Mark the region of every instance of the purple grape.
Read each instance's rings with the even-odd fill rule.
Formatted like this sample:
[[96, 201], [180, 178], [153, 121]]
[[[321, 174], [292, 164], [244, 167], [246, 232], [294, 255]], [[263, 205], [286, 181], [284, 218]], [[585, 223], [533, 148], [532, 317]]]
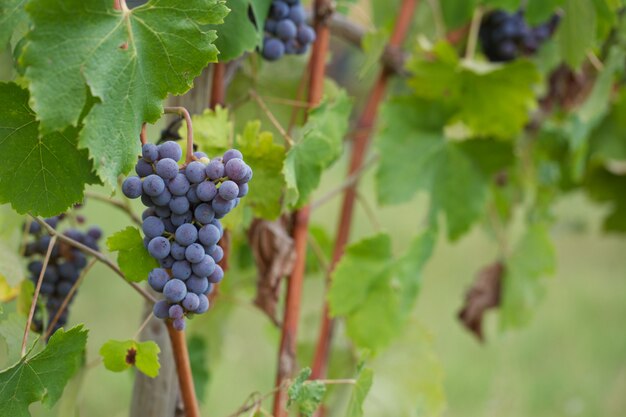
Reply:
[[172, 256], [168, 256], [164, 258], [159, 260], [159, 263], [161, 267], [166, 269], [170, 269], [175, 261], [173, 257]]
[[79, 277], [80, 274], [76, 266], [69, 262], [63, 262], [58, 267], [58, 272], [60, 277], [71, 282], [75, 282]]
[[142, 220], [144, 220], [147, 218], [156, 214], [156, 208], [154, 207], [147, 207], [142, 213]]
[[140, 198], [143, 205], [148, 207], [154, 205], [154, 204], [151, 199], [151, 197], [144, 193], [143, 192]]
[[172, 222], [172, 224], [176, 226], [177, 227], [181, 226], [182, 224], [189, 223], [193, 220], [193, 216], [191, 212], [189, 211], [182, 214], [179, 214], [173, 213], [170, 218]]
[[209, 282], [213, 283], [217, 283], [221, 282], [224, 276], [224, 272], [220, 265], [216, 265], [216, 267], [214, 271], [208, 278]]
[[200, 151], [196, 151], [195, 153], [194, 151], [194, 156], [199, 159], [206, 158], [208, 158], [208, 155], [205, 153]]
[[196, 193], [200, 201], [208, 202], [212, 200], [217, 194], [217, 189], [214, 183], [210, 181], [206, 181], [201, 183], [197, 185]]
[[196, 192], [197, 186], [191, 186], [189, 190], [186, 195], [186, 196], [190, 203], [195, 204], [200, 203], [201, 200], [199, 198]]
[[279, 22], [276, 29], [276, 35], [280, 38], [285, 41], [295, 38], [298, 32], [298, 29], [294, 23], [294, 22], [288, 19], [284, 19]]
[[220, 186], [218, 190], [219, 196], [228, 201], [233, 200], [238, 196], [239, 192], [239, 188], [235, 182], [228, 180], [223, 182]]
[[222, 159], [224, 164], [226, 164], [229, 160], [234, 159], [243, 159], [243, 155], [242, 154], [239, 150], [235, 149], [228, 149], [224, 154]]
[[271, 12], [271, 15], [274, 19], [279, 20], [287, 18], [289, 14], [289, 7], [285, 2], [281, 1], [274, 1], [272, 4], [270, 14]]
[[185, 259], [185, 253], [186, 247], [181, 245], [177, 242], [173, 242], [171, 245], [171, 256], [176, 260], [180, 261]]
[[60, 281], [56, 286], [56, 294], [62, 297], [63, 297], [67, 296], [70, 292], [72, 288], [73, 284], [67, 281]]
[[299, 25], [303, 23], [305, 21], [306, 17], [306, 13], [303, 7], [299, 4], [294, 4], [296, 5], [291, 6], [289, 12], [289, 18], [294, 24]]
[[174, 319], [172, 322], [172, 326], [175, 330], [180, 331], [184, 331], [186, 326], [186, 322], [184, 318], [177, 318], [179, 319]]
[[224, 233], [223, 228], [220, 221], [216, 219], [212, 221], [209, 223], [213, 225], [216, 227], [217, 227], [220, 232], [220, 238], [222, 237]]
[[206, 178], [206, 166], [202, 163], [198, 161], [193, 161], [186, 167], [185, 174], [188, 180], [192, 183], [199, 183]]
[[168, 318], [170, 305], [164, 300], [159, 300], [154, 304], [153, 308], [153, 312], [154, 316], [160, 319], [164, 319]]
[[183, 307], [187, 310], [190, 311], [194, 311], [198, 308], [199, 304], [199, 297], [195, 293], [191, 292], [187, 294], [185, 298], [182, 302]]
[[152, 238], [160, 236], [164, 233], [165, 229], [163, 222], [159, 217], [150, 216], [143, 221], [142, 228], [143, 231], [146, 236]]
[[144, 179], [143, 184], [143, 190], [145, 194], [151, 197], [155, 197], [162, 193], [165, 189], [165, 184], [162, 178], [157, 175], [151, 174]]
[[175, 197], [170, 200], [169, 207], [172, 212], [176, 214], [184, 214], [189, 210], [190, 206], [189, 201], [186, 196], [181, 196], [179, 197]]
[[237, 196], [238, 197], [240, 198], [245, 196], [248, 194], [249, 188], [248, 184], [246, 183], [244, 183], [239, 185], [239, 192]]
[[160, 159], [169, 158], [175, 161], [179, 161], [182, 157], [182, 150], [180, 146], [175, 142], [171, 141], [168, 141], [158, 146], [159, 157]]
[[154, 238], [149, 242], [148, 246], [148, 250], [151, 256], [157, 259], [162, 259], [166, 258], [169, 254], [170, 250], [170, 243], [165, 237], [159, 236]]
[[187, 247], [185, 251], [185, 257], [189, 262], [193, 263], [197, 263], [203, 260], [205, 253], [204, 248], [199, 243], [193, 243]]
[[197, 295], [203, 294], [208, 289], [209, 283], [207, 277], [199, 277], [193, 274], [186, 282], [186, 284], [188, 291], [196, 294]]
[[164, 289], [163, 288], [170, 278], [166, 270], [162, 268], [155, 268], [148, 274], [148, 283], [155, 291], [160, 292]]
[[196, 207], [194, 212], [194, 216], [198, 222], [203, 224], [207, 224], [211, 222], [214, 218], [215, 214], [214, 210], [209, 204], [203, 203]]
[[275, 34], [276, 29], [278, 22], [276, 19], [268, 18], [265, 22], [264, 30], [272, 34]]
[[211, 256], [205, 255], [201, 262], [193, 264], [191, 267], [195, 275], [202, 277], [207, 277], [214, 272], [216, 266], [215, 262]]
[[315, 32], [310, 26], [306, 25], [301, 25], [303, 26], [300, 26], [297, 32], [297, 39], [301, 44], [306, 45], [310, 44], [314, 42], [316, 38], [316, 34]]
[[[139, 177], [135, 176], [130, 177], [126, 178], [122, 185], [122, 192], [126, 197], [131, 199], [135, 199], [141, 196], [142, 190], [142, 183]], [[32, 224], [37, 224], [39, 227], [38, 223], [33, 222]]]
[[231, 211], [234, 207], [234, 201], [232, 200], [229, 201], [224, 199], [218, 195], [212, 202], [212, 207], [216, 215], [220, 215], [222, 216], [226, 214]]
[[184, 246], [188, 246], [195, 242], [198, 238], [198, 231], [194, 225], [189, 223], [185, 223], [178, 227], [175, 234], [175, 241]]
[[184, 260], [178, 260], [173, 263], [172, 268], [172, 273], [174, 277], [184, 281], [188, 279], [191, 275], [192, 271], [191, 265], [188, 261]]
[[246, 176], [248, 167], [243, 160], [237, 159], [231, 159], [225, 166], [225, 174], [230, 180], [234, 181], [238, 181], [242, 179]]
[[154, 173], [154, 170], [152, 165], [148, 162], [142, 159], [139, 159], [135, 167], [135, 171], [139, 177], [143, 178], [148, 176]]
[[169, 203], [172, 197], [172, 195], [169, 190], [165, 188], [162, 193], [157, 196], [153, 197], [151, 197], [152, 202], [156, 205], [159, 206], [167, 206]]
[[171, 216], [171, 211], [168, 205], [164, 206], [156, 206], [155, 209], [155, 214], [164, 219], [170, 216]]
[[213, 180], [218, 179], [224, 176], [224, 165], [220, 158], [212, 160], [207, 166], [206, 169], [206, 175], [209, 179]]
[[102, 229], [96, 226], [92, 226], [94, 227], [89, 228], [86, 234], [96, 240], [98, 240], [102, 237], [103, 233]]
[[188, 192], [190, 188], [190, 184], [185, 174], [179, 173], [172, 179], [168, 183], [168, 187], [172, 194], [176, 196], [184, 196]]
[[280, 40], [275, 38], [266, 38], [263, 45], [262, 54], [263, 58], [269, 61], [275, 61], [279, 59], [284, 55], [285, 51], [285, 47], [284, 43]]
[[208, 246], [216, 245], [219, 241], [221, 237], [220, 231], [215, 225], [211, 224], [207, 224], [201, 228], [198, 232], [198, 239], [203, 245]]
[[175, 305], [170, 306], [168, 314], [171, 319], [180, 319], [184, 317], [184, 312], [183, 308], [179, 305], [177, 304], [173, 304]]
[[165, 227], [165, 231], [169, 233], [174, 233], [176, 230], [177, 226], [176, 226], [172, 223], [171, 218], [163, 218], [163, 222]]
[[193, 312], [197, 314], [202, 314], [206, 312], [209, 308], [209, 301], [205, 294], [201, 294], [199, 295], [198, 296], [199, 300], [199, 304], [198, 308]]
[[167, 301], [171, 303], [178, 303], [184, 299], [187, 293], [187, 288], [186, 284], [182, 281], [175, 278], [168, 281], [165, 285], [163, 289], [163, 293]]
[[216, 264], [219, 262], [223, 259], [224, 253], [223, 249], [218, 245], [213, 245], [210, 250], [207, 251], [207, 254], [211, 256], [214, 260]]
[[155, 144], [149, 143], [147, 143], [142, 146], [142, 156], [145, 161], [150, 162], [154, 162], [158, 159], [159, 155], [158, 148]]

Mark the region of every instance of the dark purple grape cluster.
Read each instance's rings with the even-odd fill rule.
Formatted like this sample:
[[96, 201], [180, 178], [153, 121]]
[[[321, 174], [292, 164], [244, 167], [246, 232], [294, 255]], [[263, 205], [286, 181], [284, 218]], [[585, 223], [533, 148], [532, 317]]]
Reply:
[[496, 10], [487, 15], [481, 23], [479, 37], [483, 51], [491, 62], [504, 62], [513, 60], [520, 56], [534, 54], [543, 43], [550, 38], [556, 29], [560, 20], [560, 16], [555, 14], [547, 22], [531, 28], [525, 21], [523, 9], [511, 14], [501, 10]]
[[304, 54], [308, 49], [309, 45], [315, 41], [316, 35], [314, 30], [305, 22], [306, 18], [306, 13], [299, 0], [274, 0], [271, 5], [270, 12], [264, 26], [265, 34], [262, 51], [263, 58], [269, 61], [274, 61], [279, 59], [286, 54]]
[[[52, 249], [48, 264], [44, 272], [40, 292], [40, 300], [44, 302], [46, 311], [46, 317], [38, 306], [32, 328], [39, 333], [43, 330], [43, 324], [47, 315], [48, 327], [56, 315], [65, 299], [79, 278], [82, 271], [87, 266], [87, 258], [81, 251], [57, 239]], [[36, 284], [43, 268], [43, 261], [52, 238], [39, 223], [33, 221], [29, 227], [29, 241], [26, 241], [24, 255], [30, 259], [28, 270], [30, 274], [30, 280]], [[73, 228], [66, 229], [63, 234], [95, 250], [99, 250], [98, 241], [102, 236], [102, 230], [97, 227], [91, 227], [86, 232]], [[67, 324], [68, 314], [68, 307], [61, 314], [50, 334]], [[45, 220], [48, 225], [57, 229], [66, 216], [62, 214]], [[84, 223], [84, 216], [76, 215], [75, 220], [79, 223]], [[76, 291], [68, 302], [72, 303]]]
[[243, 160], [242, 153], [234, 149], [226, 151], [223, 156], [211, 160], [202, 152], [194, 152], [193, 161], [180, 168], [178, 162], [182, 156], [182, 150], [176, 142], [168, 141], [158, 146], [150, 143], [144, 145], [135, 169], [138, 176], [127, 177], [122, 186], [122, 192], [129, 198], [140, 198], [147, 208], [142, 215], [143, 221], [144, 243], [150, 255], [159, 261], [160, 267], [152, 270], [148, 277], [149, 284], [155, 291], [163, 293], [165, 299], [157, 302], [153, 311], [155, 316], [162, 319], [171, 319], [174, 328], [182, 331], [185, 327], [185, 317], [206, 312], [209, 307], [208, 297], [214, 285], [223, 279], [224, 272], [218, 264], [224, 256], [223, 248], [218, 244], [223, 235], [223, 229], [219, 220], [231, 211], [248, 192], [248, 183], [252, 177], [252, 170]]

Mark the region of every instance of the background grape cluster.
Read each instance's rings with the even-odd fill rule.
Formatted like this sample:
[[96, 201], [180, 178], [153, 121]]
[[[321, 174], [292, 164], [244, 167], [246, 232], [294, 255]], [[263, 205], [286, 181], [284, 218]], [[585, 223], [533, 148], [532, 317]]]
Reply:
[[308, 46], [315, 41], [315, 32], [305, 21], [306, 17], [306, 13], [299, 0], [276, 0], [272, 2], [269, 16], [265, 23], [265, 35], [262, 52], [262, 55], [266, 60], [273, 61], [280, 59], [284, 54], [303, 54], [308, 50]]
[[[81, 251], [57, 239], [52, 249], [50, 258], [44, 274], [40, 292], [40, 300], [45, 306], [45, 313], [37, 306], [33, 327], [35, 331], [39, 332], [43, 331], [43, 324], [46, 319], [49, 326], [83, 270], [87, 264], [87, 258]], [[34, 220], [29, 226], [29, 238], [24, 247], [24, 254], [30, 260], [28, 267], [31, 281], [36, 284], [43, 268], [43, 261], [52, 237]], [[102, 235], [101, 229], [97, 227], [91, 227], [86, 232], [73, 228], [66, 229], [63, 234], [95, 250], [99, 250], [98, 241]], [[51, 331], [50, 334], [67, 324], [69, 305], [62, 313]], [[67, 217], [65, 213], [45, 220], [48, 225], [57, 229]], [[84, 218], [80, 215], [75, 217], [76, 223], [84, 223]], [[73, 301], [76, 291], [68, 302]]]
[[242, 153], [233, 149], [226, 151], [223, 156], [210, 160], [203, 152], [195, 152], [193, 161], [179, 169], [178, 162], [182, 156], [182, 150], [176, 142], [169, 141], [159, 145], [145, 144], [135, 169], [138, 176], [127, 177], [122, 186], [123, 193], [130, 198], [140, 198], [147, 208], [142, 215], [143, 221], [144, 242], [151, 256], [158, 260], [161, 267], [152, 269], [147, 280], [154, 290], [163, 293], [165, 299], [157, 302], [154, 307], [154, 315], [160, 319], [172, 319], [174, 328], [182, 331], [185, 326], [185, 317], [206, 312], [209, 307], [208, 295], [212, 290], [213, 285], [223, 280], [224, 272], [218, 264], [224, 256], [223, 249], [218, 243], [223, 235], [223, 229], [219, 220], [237, 206], [241, 198], [248, 193], [248, 183], [252, 176], [252, 170], [243, 160]]
[[500, 10], [496, 10], [485, 17], [481, 24], [479, 36], [483, 51], [490, 61], [497, 62], [503, 62], [512, 60], [522, 55], [529, 55], [535, 53], [543, 42], [549, 39], [556, 29], [560, 20], [559, 15], [555, 14], [547, 22], [531, 28], [525, 21], [523, 9], [513, 14]]

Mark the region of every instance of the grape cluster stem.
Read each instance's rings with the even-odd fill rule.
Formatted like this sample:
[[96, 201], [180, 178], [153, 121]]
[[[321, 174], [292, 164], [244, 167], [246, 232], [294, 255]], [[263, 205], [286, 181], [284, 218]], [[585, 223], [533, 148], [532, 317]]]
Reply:
[[191, 117], [189, 112], [186, 108], [182, 107], [164, 107], [164, 113], [169, 114], [175, 114], [179, 116], [184, 118], [187, 127], [186, 156], [185, 165], [188, 164], [194, 160], [193, 139], [193, 127]]

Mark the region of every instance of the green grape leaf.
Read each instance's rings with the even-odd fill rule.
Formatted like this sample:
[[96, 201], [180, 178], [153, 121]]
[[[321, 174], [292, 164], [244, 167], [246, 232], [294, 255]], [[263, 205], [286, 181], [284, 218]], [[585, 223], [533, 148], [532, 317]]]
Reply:
[[597, 20], [596, 10], [592, 1], [584, 0], [565, 0], [563, 6], [564, 12], [564, 16], [557, 31], [557, 38], [561, 50], [561, 54], [566, 63], [576, 70], [586, 58], [588, 52], [594, 45], [596, 40]]
[[[192, 116], [192, 122], [194, 129], [194, 144], [198, 145], [198, 150], [206, 153], [211, 158], [221, 155], [230, 148], [233, 125], [229, 118], [229, 110], [218, 105], [214, 110], [207, 109], [201, 114]], [[178, 133], [185, 141], [187, 138], [187, 130], [186, 126], [181, 126]]]
[[117, 251], [118, 255], [117, 259], [118, 265], [124, 274], [127, 280], [134, 282], [140, 282], [147, 279], [148, 275], [152, 269], [160, 267], [158, 263], [155, 259], [151, 257], [144, 245], [143, 240], [138, 229], [134, 227], [130, 226], [110, 236], [107, 240], [107, 246], [110, 251]]
[[242, 134], [237, 136], [236, 146], [242, 153], [247, 164], [252, 168], [254, 175], [249, 185], [249, 193], [243, 200], [247, 206], [252, 207], [255, 216], [271, 220], [275, 219], [280, 215], [282, 206], [281, 201], [285, 186], [285, 181], [282, 171], [285, 158], [285, 149], [283, 145], [275, 143], [271, 132], [260, 132], [260, 121], [247, 122]]
[[608, 232], [626, 233], [626, 195], [624, 192], [626, 185], [626, 175], [618, 175], [603, 168], [590, 169], [585, 179], [583, 184], [588, 196], [595, 201], [608, 204], [610, 209], [608, 214], [603, 223], [603, 229]]
[[443, 212], [446, 218], [449, 238], [456, 239], [465, 233], [483, 214], [491, 175], [496, 171], [505, 167], [512, 161], [512, 149], [509, 143], [491, 140], [472, 140], [461, 142], [447, 141], [441, 128], [442, 122], [449, 113], [443, 106], [411, 97], [398, 97], [390, 100], [382, 110], [381, 127], [376, 143], [381, 156], [376, 176], [378, 199], [383, 204], [396, 204], [408, 201], [419, 189], [430, 193], [432, 209]]
[[96, 182], [88, 156], [86, 151], [77, 149], [78, 128], [69, 128], [62, 132], [54, 132], [40, 137], [35, 113], [29, 108], [29, 93], [14, 83], [0, 83], [0, 154], [12, 156], [4, 159], [0, 167], [0, 203], [10, 203], [14, 210], [22, 214], [29, 212], [34, 215], [51, 216], [62, 212], [75, 203], [82, 201], [85, 185]]
[[[219, 61], [224, 62], [237, 58], [245, 52], [251, 52], [258, 46], [260, 46], [263, 39], [263, 29], [267, 15], [270, 6], [271, 0], [229, 0], [227, 4], [231, 11], [226, 17], [223, 24], [219, 25], [212, 25], [208, 27], [216, 30], [218, 36], [215, 44], [219, 51]], [[249, 11], [250, 9], [257, 26], [251, 20]]]
[[384, 52], [390, 37], [389, 31], [383, 28], [378, 30], [365, 33], [361, 43], [362, 48], [365, 55], [365, 60], [359, 72], [359, 78], [364, 78], [372, 70], [378, 67], [381, 57]]
[[406, 416], [437, 417], [444, 414], [446, 403], [444, 387], [444, 372], [442, 364], [435, 349], [432, 337], [420, 322], [410, 321], [401, 335], [394, 343], [392, 348], [387, 350], [377, 357], [371, 360], [368, 365], [373, 369], [376, 375], [376, 380], [365, 403], [366, 415], [379, 416]]
[[208, 358], [207, 352], [208, 348], [206, 339], [197, 334], [195, 334], [188, 338], [188, 347], [190, 364], [195, 388], [198, 399], [202, 403], [204, 400], [206, 391], [210, 378]]
[[158, 376], [160, 365], [158, 357], [160, 350], [159, 346], [153, 341], [138, 342], [133, 340], [120, 341], [114, 340], [108, 340], [101, 348], [99, 353], [102, 357], [105, 368], [114, 372], [121, 372], [134, 366], [141, 372], [152, 378]]
[[[26, 317], [16, 313], [11, 313], [2, 318], [0, 322], [0, 338], [3, 339], [7, 347], [7, 356], [5, 359], [4, 364], [12, 365], [19, 361], [21, 357], [21, 345], [25, 327], [26, 325]], [[30, 350], [37, 341], [37, 337], [38, 336], [29, 331], [29, 344], [26, 349]]]
[[393, 258], [391, 248], [391, 240], [388, 234], [378, 234], [349, 245], [333, 273], [328, 298], [330, 312], [333, 317], [344, 317], [346, 321], [347, 334], [359, 348], [366, 348], [375, 352], [387, 346], [401, 331], [419, 292], [422, 268], [432, 252], [436, 233], [432, 231], [419, 235], [404, 255], [398, 259]]
[[553, 273], [555, 268], [555, 252], [550, 240], [546, 224], [536, 223], [528, 226], [527, 230], [518, 243], [505, 265], [505, 273], [503, 285], [503, 294], [500, 309], [500, 322], [502, 329], [520, 327], [528, 323], [545, 290], [544, 283], [546, 276]]
[[287, 203], [295, 207], [300, 207], [306, 203], [310, 194], [318, 187], [323, 171], [332, 165], [342, 153], [343, 139], [347, 131], [352, 104], [345, 91], [340, 91], [332, 98], [326, 97], [320, 105], [310, 111], [307, 121], [303, 128], [303, 137], [293, 146], [289, 150], [285, 159], [283, 171], [287, 186], [287, 193], [286, 197]]
[[529, 112], [537, 105], [533, 88], [540, 80], [539, 72], [533, 63], [527, 60], [519, 59], [507, 64], [495, 64], [461, 60], [452, 46], [441, 41], [430, 50], [418, 52], [414, 58], [406, 65], [413, 75], [408, 83], [419, 97], [443, 102], [449, 105], [452, 111], [448, 122], [450, 126], [460, 125], [469, 131], [471, 137], [491, 137], [511, 139], [521, 132], [528, 120]]
[[27, 19], [27, 15], [25, 9], [26, 0], [0, 0], [0, 49], [4, 48], [10, 40], [15, 28]]
[[373, 370], [369, 368], [364, 368], [359, 371], [358, 377], [353, 389], [348, 406], [348, 410], [345, 417], [363, 417], [363, 404], [373, 384]]
[[534, 26], [546, 22], [555, 12], [557, 8], [563, 4], [566, 0], [529, 0], [526, 5], [525, 18], [528, 23]]
[[320, 381], [316, 380], [310, 381], [308, 379], [311, 374], [311, 368], [303, 368], [288, 389], [288, 400], [287, 407], [294, 405], [296, 405], [300, 413], [306, 417], [311, 417], [320, 405], [326, 391], [326, 385]]
[[4, 241], [0, 241], [0, 276], [4, 277], [9, 285], [13, 286], [20, 282], [24, 278], [25, 274], [23, 266], [22, 258], [16, 249], [11, 248], [6, 245]]
[[193, 80], [207, 64], [217, 59], [217, 50], [213, 43], [217, 35], [211, 30], [203, 31], [198, 25], [220, 23], [228, 10], [221, 0], [154, 0], [133, 10], [117, 11], [113, 9], [114, 3], [107, 0], [87, 2], [80, 0], [31, 0], [26, 7], [34, 25], [20, 60], [27, 67], [25, 76], [28, 80], [31, 93], [31, 103], [40, 121], [40, 131], [44, 134], [61, 130], [71, 125], [77, 125], [89, 93], [99, 100], [85, 117], [79, 139], [80, 146], [87, 148], [99, 176], [114, 186], [118, 175], [129, 171], [135, 163], [140, 146], [138, 136], [143, 122], [154, 123], [162, 114], [162, 101], [168, 93], [183, 94], [192, 87]]
[[603, 162], [613, 160], [626, 160], [626, 141], [623, 132], [626, 132], [626, 92], [621, 91], [612, 106], [607, 116], [602, 120], [591, 134], [590, 152], [593, 158]]
[[62, 395], [65, 386], [78, 369], [83, 361], [88, 331], [80, 325], [66, 331], [60, 329], [53, 334], [44, 350], [35, 354], [30, 352], [12, 367], [0, 373], [0, 417], [29, 417], [29, 405], [40, 400], [48, 409], [52, 407]]

